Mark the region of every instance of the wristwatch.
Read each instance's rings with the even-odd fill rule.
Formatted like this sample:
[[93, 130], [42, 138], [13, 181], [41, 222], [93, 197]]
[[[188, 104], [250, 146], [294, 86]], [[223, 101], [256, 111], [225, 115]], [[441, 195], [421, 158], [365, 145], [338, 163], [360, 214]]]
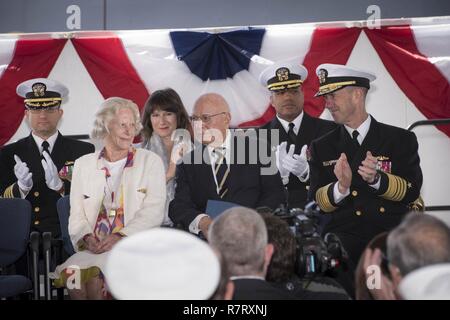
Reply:
[[371, 183], [368, 184], [372, 186], [375, 185], [379, 182], [379, 181], [381, 177], [380, 173], [378, 171], [375, 176], [374, 181]]

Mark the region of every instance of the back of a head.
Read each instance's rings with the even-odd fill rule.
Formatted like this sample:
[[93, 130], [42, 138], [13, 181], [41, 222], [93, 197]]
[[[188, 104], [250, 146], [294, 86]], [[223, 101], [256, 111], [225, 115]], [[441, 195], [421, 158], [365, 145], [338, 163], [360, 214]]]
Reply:
[[209, 241], [212, 246], [221, 253], [226, 262], [229, 275], [234, 276], [253, 275], [262, 273], [264, 269], [265, 250], [267, 243], [267, 231], [264, 221], [260, 215], [254, 210], [242, 207], [236, 207], [227, 210], [215, 219], [209, 230]]
[[410, 213], [405, 218], [400, 225], [389, 234], [387, 242], [387, 252], [389, 261], [394, 265], [398, 267], [403, 277], [412, 271], [425, 266], [440, 263], [450, 262], [450, 229], [444, 222], [430, 215], [419, 213]]
[[[367, 272], [364, 268], [365, 251], [364, 250], [362, 255], [361, 255], [355, 271], [355, 296], [356, 300], [372, 300], [374, 299], [370, 291], [367, 286], [367, 279], [366, 281]], [[384, 232], [377, 235], [370, 241], [366, 247], [366, 249], [370, 249], [372, 250], [379, 249], [384, 255], [386, 252], [386, 244], [388, 232]], [[382, 270], [382, 272], [386, 272], [386, 270]]]
[[268, 269], [266, 277], [267, 281], [274, 282], [284, 282], [290, 280], [295, 273], [296, 247], [296, 240], [294, 235], [290, 229], [288, 224], [280, 218], [271, 214], [262, 214], [268, 231], [268, 242], [274, 246], [274, 252], [270, 263]]

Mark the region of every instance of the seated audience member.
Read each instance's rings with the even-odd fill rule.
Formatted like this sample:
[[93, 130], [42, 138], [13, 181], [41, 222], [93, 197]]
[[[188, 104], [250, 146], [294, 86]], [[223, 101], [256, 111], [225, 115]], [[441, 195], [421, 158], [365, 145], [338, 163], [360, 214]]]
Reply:
[[[104, 299], [106, 294], [103, 273], [105, 263], [110, 251], [122, 238], [147, 229], [160, 226], [164, 217], [164, 207], [166, 196], [165, 172], [161, 159], [153, 152], [132, 147], [133, 138], [139, 133], [141, 126], [137, 105], [130, 100], [113, 97], [104, 101], [96, 115], [93, 133], [93, 138], [103, 139], [104, 146], [102, 150], [79, 158], [75, 163], [70, 201], [71, 209], [68, 229], [76, 253], [63, 264], [57, 267], [53, 276], [56, 286], [66, 286], [72, 299]], [[75, 272], [80, 273], [80, 283], [72, 283], [68, 281]]]
[[251, 208], [266, 206], [273, 209], [285, 202], [284, 189], [275, 163], [271, 166], [263, 166], [259, 160], [258, 154], [251, 144], [255, 143], [254, 148], [258, 142], [246, 138], [242, 140], [229, 129], [231, 118], [229, 106], [223, 97], [217, 94], [210, 93], [201, 96], [195, 103], [192, 119], [195, 138], [201, 141], [192, 152], [188, 153], [177, 166], [175, 198], [170, 204], [169, 215], [174, 223], [195, 234], [201, 233], [207, 238], [207, 231], [213, 219], [206, 213], [208, 200], [220, 200]]
[[25, 117], [31, 129], [31, 133], [25, 138], [2, 147], [0, 151], [0, 196], [4, 198], [21, 198], [29, 201], [33, 209], [31, 231], [44, 232], [51, 232], [54, 238], [58, 238], [60, 234], [60, 226], [57, 212], [56, 203], [61, 197], [70, 193], [71, 177], [74, 162], [77, 158], [95, 151], [92, 144], [76, 140], [64, 136], [58, 131], [58, 126], [63, 116], [63, 110], [61, 106], [69, 91], [65, 85], [54, 80], [43, 78], [26, 80], [17, 86], [17, 94], [24, 98]]
[[[113, 296], [118, 299], [159, 300], [163, 299], [176, 300], [202, 300], [212, 298], [216, 293], [221, 281], [221, 267], [219, 258], [214, 251], [207, 243], [188, 233], [177, 229], [157, 228], [131, 236], [122, 241], [112, 250], [107, 262], [105, 274], [108, 280], [108, 285]], [[223, 292], [221, 298], [226, 297], [226, 292], [220, 288]]]
[[[371, 293], [367, 285], [367, 275], [365, 267], [365, 255], [363, 254], [360, 259], [355, 272], [355, 300], [373, 300], [374, 298]], [[374, 237], [369, 243], [365, 250], [370, 249], [372, 252], [377, 249], [381, 252], [380, 272], [384, 273], [388, 278], [382, 278], [383, 280], [388, 279], [389, 275], [389, 271], [387, 270], [386, 265], [387, 260], [386, 245], [387, 240], [388, 232], [383, 232]], [[387, 282], [385, 285], [389, 285]]]
[[323, 64], [317, 67], [316, 72], [320, 85], [317, 97], [323, 97], [326, 105], [338, 127], [319, 139], [313, 141], [310, 146], [310, 185], [309, 196], [315, 199], [323, 214], [331, 217], [323, 230], [323, 234], [332, 233], [337, 235], [349, 256], [348, 263], [350, 278], [354, 279], [354, 271], [359, 259], [370, 240], [379, 233], [392, 230], [410, 210], [412, 203], [419, 203], [420, 193], [423, 179], [418, 150], [418, 143], [416, 135], [410, 131], [378, 122], [367, 110], [366, 102], [368, 98], [371, 84], [376, 78], [374, 74], [345, 65]]
[[262, 215], [266, 225], [268, 233], [268, 242], [274, 246], [274, 252], [267, 271], [266, 280], [278, 287], [293, 293], [297, 298], [305, 300], [349, 300], [350, 298], [337, 282], [330, 278], [324, 277], [319, 275], [313, 279], [301, 279], [295, 272], [295, 265], [297, 257], [297, 240], [286, 222], [274, 215], [264, 213]]
[[450, 263], [443, 263], [427, 266], [413, 271], [404, 277], [399, 286], [399, 293], [402, 298], [408, 300], [450, 300]]
[[257, 300], [296, 299], [292, 294], [284, 290], [277, 288], [265, 280], [267, 269], [273, 253], [273, 245], [268, 243], [267, 230], [263, 219], [257, 212], [251, 209], [242, 207], [236, 207], [227, 210], [214, 220], [209, 230], [209, 239], [211, 246], [221, 254], [227, 266], [228, 273], [234, 285], [234, 300]]
[[[368, 288], [373, 299], [380, 300], [393, 300], [399, 298], [398, 287], [404, 277], [413, 271], [426, 266], [442, 263], [446, 263], [450, 262], [450, 228], [442, 221], [430, 215], [412, 212], [408, 214], [398, 227], [392, 230], [387, 237], [387, 251], [388, 275], [381, 273], [380, 287]], [[363, 267], [366, 273], [366, 284], [376, 284], [376, 280], [371, 272], [371, 266], [382, 266], [383, 258], [382, 251], [378, 248], [373, 250], [368, 247], [362, 257], [363, 261]]]
[[[276, 150], [277, 164], [283, 183], [288, 193], [288, 208], [304, 208], [307, 203], [307, 195], [309, 188], [309, 168], [307, 160], [307, 148], [312, 141], [324, 135], [336, 127], [336, 123], [309, 115], [304, 109], [304, 101], [303, 82], [307, 79], [308, 73], [307, 69], [296, 60], [278, 61], [264, 69], [260, 75], [260, 81], [270, 93], [270, 103], [276, 111], [276, 116], [269, 122], [260, 128], [260, 133], [264, 136], [264, 129], [268, 130], [267, 139], [273, 144], [272, 148]], [[271, 136], [274, 132], [279, 138], [279, 145], [273, 142]]]
[[[30, 202], [32, 209], [30, 232], [51, 232], [53, 238], [60, 237], [61, 232], [56, 203], [62, 196], [70, 194], [71, 178], [74, 162], [77, 158], [95, 151], [94, 146], [89, 143], [72, 139], [60, 133], [58, 127], [64, 113], [61, 107], [69, 92], [68, 88], [63, 84], [51, 79], [43, 78], [36, 78], [27, 80], [19, 84], [16, 89], [17, 94], [23, 98], [25, 118], [32, 132], [26, 137], [0, 148], [0, 197], [7, 198], [22, 198]], [[28, 267], [31, 263], [26, 253], [15, 264], [17, 274], [28, 275]], [[5, 92], [12, 88], [4, 87]], [[43, 240], [39, 239], [41, 248]], [[43, 256], [42, 249], [38, 255]], [[3, 126], [0, 130], [4, 133]]]
[[230, 279], [226, 262], [222, 256], [220, 252], [219, 252], [213, 248], [215, 253], [219, 259], [220, 264], [221, 274], [220, 280], [216, 290], [214, 294], [211, 298], [211, 300], [232, 300], [234, 293], [234, 283]]
[[141, 147], [151, 151], [160, 156], [163, 161], [166, 174], [166, 179], [167, 195], [164, 221], [162, 226], [172, 226], [173, 224], [168, 215], [168, 206], [170, 202], [174, 197], [175, 191], [175, 174], [177, 161], [186, 153], [192, 149], [191, 142], [191, 127], [189, 117], [181, 100], [177, 92], [170, 88], [154, 91], [145, 104], [142, 119], [143, 128], [141, 134], [143, 140]]

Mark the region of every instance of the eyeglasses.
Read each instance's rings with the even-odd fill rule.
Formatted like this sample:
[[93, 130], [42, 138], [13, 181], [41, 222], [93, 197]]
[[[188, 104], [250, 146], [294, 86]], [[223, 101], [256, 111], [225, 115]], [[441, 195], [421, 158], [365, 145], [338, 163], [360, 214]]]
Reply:
[[29, 112], [33, 114], [41, 114], [39, 113], [51, 114], [56, 113], [59, 109], [59, 107], [55, 108], [50, 108], [32, 109], [28, 109]]
[[212, 118], [218, 115], [225, 114], [228, 112], [221, 112], [216, 114], [210, 115], [205, 114], [200, 116], [196, 116], [194, 115], [190, 117], [190, 120], [193, 122], [197, 121], [201, 121], [205, 123], [206, 123], [210, 122]]

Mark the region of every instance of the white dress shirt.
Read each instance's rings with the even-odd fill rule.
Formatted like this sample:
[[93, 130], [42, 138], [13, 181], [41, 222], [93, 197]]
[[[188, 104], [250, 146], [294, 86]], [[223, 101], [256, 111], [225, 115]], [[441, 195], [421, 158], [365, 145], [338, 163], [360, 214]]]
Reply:
[[277, 113], [276, 117], [280, 122], [286, 132], [287, 133], [289, 129], [289, 124], [292, 123], [294, 124], [294, 128], [293, 129], [295, 134], [297, 135], [301, 124], [302, 122], [304, 112], [302, 111], [293, 121], [289, 122], [279, 117]]
[[48, 148], [50, 153], [52, 152], [54, 145], [58, 136], [58, 132], [57, 130], [54, 134], [47, 139], [45, 140], [43, 139], [33, 133], [32, 134], [33, 139], [34, 139], [36, 144], [38, 148], [40, 153], [42, 154], [43, 150], [42, 143], [46, 140], [49, 144], [49, 148]]

